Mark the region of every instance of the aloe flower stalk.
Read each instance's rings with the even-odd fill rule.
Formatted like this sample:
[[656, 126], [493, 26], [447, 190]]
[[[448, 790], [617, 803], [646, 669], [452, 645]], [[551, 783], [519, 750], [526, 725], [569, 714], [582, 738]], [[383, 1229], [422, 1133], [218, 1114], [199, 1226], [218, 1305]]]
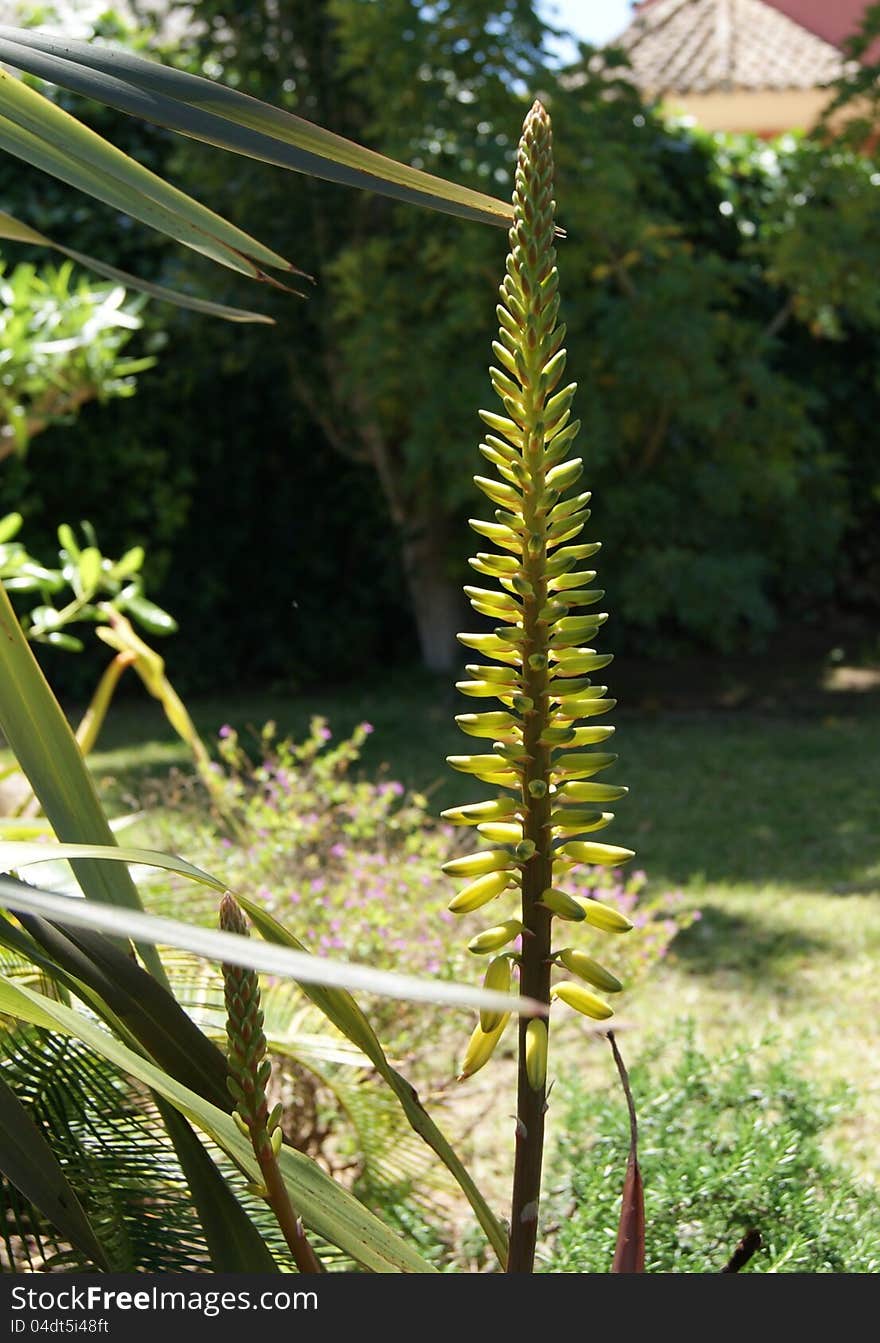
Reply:
[[[280, 1105], [269, 1111], [266, 1090], [272, 1065], [267, 1057], [257, 972], [243, 967], [224, 964], [222, 968], [227, 1016], [228, 1062], [227, 1086], [235, 1102], [233, 1117], [240, 1130], [251, 1142], [262, 1176], [262, 1185], [254, 1188], [271, 1206], [300, 1272], [316, 1273], [324, 1271], [305, 1234], [302, 1223], [292, 1205], [277, 1162], [282, 1140]], [[244, 914], [232, 896], [227, 893], [219, 906], [221, 930], [247, 936], [248, 930]]]
[[[569, 418], [576, 384], [558, 389], [565, 368], [564, 327], [556, 325], [559, 303], [554, 241], [556, 235], [551, 126], [546, 109], [536, 101], [526, 117], [518, 152], [509, 250], [498, 312], [500, 331], [493, 348], [499, 365], [489, 372], [505, 413], [479, 412], [489, 431], [479, 450], [497, 473], [474, 481], [497, 507], [494, 522], [471, 521], [472, 528], [498, 549], [470, 559], [474, 570], [494, 581], [493, 586], [465, 588], [474, 610], [500, 622], [493, 633], [461, 634], [459, 640], [491, 663], [470, 665], [458, 689], [471, 698], [497, 700], [502, 708], [457, 716], [463, 733], [492, 741], [491, 753], [449, 757], [451, 765], [496, 789], [495, 798], [443, 813], [453, 823], [473, 826], [487, 843], [481, 852], [446, 863], [445, 872], [468, 880], [449, 905], [455, 913], [470, 913], [497, 901], [506, 908], [468, 942], [473, 954], [493, 954], [486, 982], [501, 982], [500, 958], [519, 966], [519, 992], [548, 1004], [553, 997], [593, 1019], [609, 1018], [612, 1010], [593, 988], [619, 988], [617, 979], [585, 953], [553, 945], [554, 919], [585, 923], [612, 933], [632, 926], [615, 909], [567, 892], [559, 883], [579, 863], [617, 865], [633, 857], [632, 851], [586, 839], [614, 819], [601, 805], [625, 795], [625, 788], [592, 781], [617, 758], [600, 750], [615, 729], [593, 723], [616, 703], [590, 677], [613, 659], [587, 646], [608, 617], [584, 612], [604, 596], [592, 586], [596, 572], [583, 567], [601, 546], [576, 541], [589, 517], [589, 493], [568, 493], [581, 477], [582, 461], [567, 455], [580, 426]], [[537, 1232], [546, 1102], [547, 1028], [520, 1020], [516, 1147], [508, 1272], [532, 1272]], [[493, 1018], [479, 1022], [466, 1052], [462, 1078], [486, 1064], [508, 1024]], [[555, 962], [593, 987], [568, 979], [551, 988], [551, 969]]]

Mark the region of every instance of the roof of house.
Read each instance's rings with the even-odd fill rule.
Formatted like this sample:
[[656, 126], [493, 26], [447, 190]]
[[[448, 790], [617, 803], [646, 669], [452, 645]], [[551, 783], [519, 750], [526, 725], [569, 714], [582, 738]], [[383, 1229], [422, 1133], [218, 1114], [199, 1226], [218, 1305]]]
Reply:
[[[628, 51], [635, 83], [642, 89], [653, 94], [674, 93], [706, 93], [719, 91], [812, 89], [840, 76], [846, 63], [835, 43], [807, 28], [800, 12], [824, 11], [832, 6], [804, 0], [697, 0], [648, 0], [613, 45]], [[835, 8], [861, 11], [865, 5], [835, 0]], [[781, 10], [798, 13], [798, 20]]]
[[802, 27], [838, 47], [855, 32], [868, 6], [869, 0], [770, 0], [771, 5]]

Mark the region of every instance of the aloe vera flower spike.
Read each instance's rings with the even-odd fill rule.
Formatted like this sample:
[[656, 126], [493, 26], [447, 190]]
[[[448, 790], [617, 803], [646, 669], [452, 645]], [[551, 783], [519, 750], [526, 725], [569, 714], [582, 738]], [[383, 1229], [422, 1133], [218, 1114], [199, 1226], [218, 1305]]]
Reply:
[[[250, 1141], [261, 1172], [262, 1182], [257, 1191], [271, 1206], [300, 1272], [320, 1273], [323, 1269], [306, 1236], [302, 1223], [293, 1208], [277, 1162], [282, 1140], [280, 1105], [270, 1115], [266, 1090], [271, 1071], [263, 1025], [258, 974], [251, 969], [224, 964], [222, 968], [227, 1016], [228, 1064], [227, 1086], [235, 1102], [233, 1117], [240, 1130]], [[231, 894], [227, 893], [220, 904], [220, 928], [247, 937], [248, 929], [244, 914]]]
[[[471, 698], [499, 700], [502, 710], [458, 715], [457, 722], [467, 736], [489, 739], [492, 753], [449, 757], [450, 764], [499, 790], [495, 798], [444, 812], [452, 823], [474, 826], [486, 845], [480, 852], [445, 864], [446, 873], [468, 879], [449, 905], [455, 913], [470, 913], [497, 901], [506, 908], [468, 942], [474, 954], [503, 953], [519, 968], [519, 992], [548, 1004], [555, 998], [594, 1020], [612, 1015], [604, 999], [570, 979], [550, 988], [554, 963], [608, 989], [618, 981], [588, 956], [553, 947], [553, 918], [621, 932], [632, 926], [617, 910], [562, 890], [557, 883], [578, 863], [617, 865], [634, 856], [631, 850], [584, 839], [611, 822], [613, 813], [584, 807], [620, 798], [627, 789], [593, 781], [617, 756], [588, 748], [606, 743], [615, 729], [592, 722], [615, 706], [603, 686], [594, 686], [589, 676], [613, 660], [588, 645], [608, 617], [578, 612], [599, 602], [604, 594], [591, 586], [596, 572], [581, 567], [599, 550], [599, 543], [574, 543], [589, 519], [589, 493], [567, 494], [582, 476], [582, 461], [567, 455], [580, 425], [570, 420], [575, 383], [557, 390], [565, 369], [564, 326], [556, 325], [559, 308], [551, 125], [546, 109], [537, 100], [526, 117], [518, 150], [509, 251], [498, 309], [499, 337], [492, 347], [499, 364], [489, 372], [504, 413], [479, 412], [489, 431], [479, 449], [497, 473], [474, 481], [497, 507], [494, 522], [472, 520], [471, 527], [498, 548], [472, 557], [471, 566], [495, 585], [464, 589], [475, 611], [501, 622], [492, 633], [462, 634], [459, 641], [493, 663], [470, 665], [458, 689]], [[516, 1144], [508, 1272], [532, 1272], [537, 1234], [546, 1103], [547, 1030], [520, 1020]], [[508, 1022], [478, 1023], [468, 1047], [462, 1077], [487, 1063]], [[497, 955], [486, 974], [491, 981], [499, 977]], [[515, 918], [510, 907], [511, 896], [519, 898]]]

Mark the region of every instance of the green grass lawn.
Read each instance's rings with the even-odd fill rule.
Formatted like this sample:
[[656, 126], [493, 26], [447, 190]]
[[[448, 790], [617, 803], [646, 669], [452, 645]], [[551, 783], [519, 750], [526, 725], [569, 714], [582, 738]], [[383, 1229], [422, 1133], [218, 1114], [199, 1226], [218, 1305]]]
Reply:
[[[783, 1054], [806, 1031], [816, 1078], [852, 1081], [858, 1098], [834, 1131], [833, 1144], [866, 1178], [878, 1179], [874, 1154], [880, 1145], [880, 1096], [875, 1063], [880, 1047], [880, 990], [877, 972], [880, 927], [880, 710], [873, 695], [852, 693], [759, 703], [732, 711], [709, 706], [688, 712], [677, 706], [617, 713], [619, 761], [611, 776], [631, 787], [609, 838], [634, 848], [654, 887], [682, 889], [703, 918], [675, 942], [672, 955], [620, 1011], [629, 1052], [688, 1015], [696, 1020], [699, 1042], [710, 1049], [742, 1040]], [[327, 716], [336, 736], [365, 719], [375, 725], [362, 759], [366, 773], [382, 772], [428, 794], [432, 810], [479, 795], [482, 787], [446, 768], [443, 757], [462, 748], [452, 716], [463, 707], [446, 682], [416, 673], [379, 685], [287, 696], [253, 694], [232, 699], [202, 700], [189, 705], [206, 740], [227, 720], [242, 731], [274, 717], [282, 731], [301, 731], [315, 712]], [[189, 762], [155, 704], [132, 698], [115, 705], [92, 764], [114, 807], [141, 794], [146, 780]], [[576, 1041], [576, 1025], [568, 1021], [557, 1034], [563, 1050]]]

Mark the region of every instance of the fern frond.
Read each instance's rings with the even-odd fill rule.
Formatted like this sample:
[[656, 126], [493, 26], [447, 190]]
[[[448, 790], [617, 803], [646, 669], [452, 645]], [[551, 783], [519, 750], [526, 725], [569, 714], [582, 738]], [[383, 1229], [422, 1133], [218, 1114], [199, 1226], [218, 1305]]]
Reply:
[[[74, 1039], [34, 1028], [19, 1026], [0, 1032], [0, 1065], [3, 1075], [44, 1133], [96, 1229], [115, 1272], [211, 1272], [210, 1254], [197, 1211], [157, 1107], [147, 1091]], [[36, 1271], [51, 1267], [88, 1269], [94, 1267], [63, 1243], [39, 1211], [27, 1203], [7, 1181], [0, 1179], [0, 1267], [7, 1271]], [[249, 1195], [238, 1172], [221, 1151], [205, 1139], [205, 1146], [282, 1268], [294, 1267], [274, 1218], [261, 1199]]]

